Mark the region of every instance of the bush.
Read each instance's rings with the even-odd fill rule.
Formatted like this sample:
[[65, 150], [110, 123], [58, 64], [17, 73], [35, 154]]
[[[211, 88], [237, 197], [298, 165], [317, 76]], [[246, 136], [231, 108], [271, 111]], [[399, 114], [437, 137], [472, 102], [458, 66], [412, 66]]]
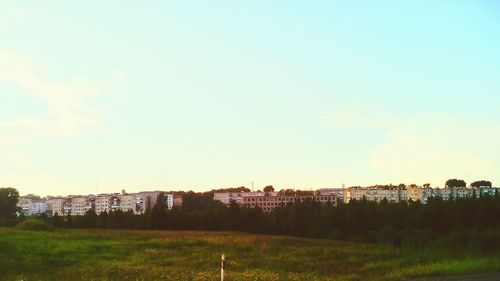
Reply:
[[32, 231], [54, 231], [55, 227], [41, 220], [35, 219], [28, 219], [16, 225], [17, 230], [18, 229]]

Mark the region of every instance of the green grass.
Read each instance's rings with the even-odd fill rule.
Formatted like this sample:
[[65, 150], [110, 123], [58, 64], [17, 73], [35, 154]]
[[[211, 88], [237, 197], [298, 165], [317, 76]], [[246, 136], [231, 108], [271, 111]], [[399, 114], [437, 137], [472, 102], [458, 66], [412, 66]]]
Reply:
[[219, 260], [222, 253], [226, 254], [228, 261], [226, 280], [401, 280], [417, 277], [500, 271], [500, 253], [488, 256], [468, 253], [439, 251], [435, 249], [412, 250], [379, 245], [308, 239], [223, 232], [144, 231], [124, 230], [81, 230], [27, 231], [14, 228], [0, 228], [0, 280], [183, 280], [219, 280]]

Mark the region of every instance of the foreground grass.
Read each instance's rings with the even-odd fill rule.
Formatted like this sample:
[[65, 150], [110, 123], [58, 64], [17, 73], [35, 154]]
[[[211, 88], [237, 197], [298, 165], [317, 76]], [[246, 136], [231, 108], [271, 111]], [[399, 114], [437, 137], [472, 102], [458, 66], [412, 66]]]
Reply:
[[221, 253], [227, 254], [228, 260], [226, 280], [385, 280], [401, 280], [417, 277], [500, 271], [500, 254], [486, 256], [478, 254], [439, 251], [435, 249], [411, 250], [378, 245], [342, 242], [329, 240], [317, 240], [223, 232], [146, 231], [124, 230], [84, 230], [28, 231], [0, 227], [0, 280], [204, 280], [219, 280], [219, 261]]

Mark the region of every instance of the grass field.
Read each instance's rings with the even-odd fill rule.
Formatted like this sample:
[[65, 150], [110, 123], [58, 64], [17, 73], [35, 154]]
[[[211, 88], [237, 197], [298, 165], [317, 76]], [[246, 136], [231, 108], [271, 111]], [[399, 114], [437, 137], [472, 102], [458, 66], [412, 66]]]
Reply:
[[219, 260], [222, 252], [228, 257], [226, 280], [402, 280], [417, 277], [500, 271], [500, 254], [488, 256], [443, 252], [431, 248], [418, 251], [378, 245], [272, 236], [219, 232], [140, 231], [130, 230], [75, 230], [29, 231], [12, 228], [0, 228], [0, 280], [219, 280]]

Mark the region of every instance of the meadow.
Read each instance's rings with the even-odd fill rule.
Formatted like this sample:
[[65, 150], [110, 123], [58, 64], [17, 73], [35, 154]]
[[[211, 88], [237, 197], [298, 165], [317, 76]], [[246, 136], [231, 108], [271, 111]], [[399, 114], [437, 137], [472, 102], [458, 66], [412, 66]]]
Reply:
[[405, 280], [417, 277], [451, 275], [471, 273], [500, 271], [500, 254], [475, 254], [426, 248], [418, 250], [378, 244], [373, 244], [250, 234], [233, 232], [124, 230], [82, 229], [44, 229], [26, 230], [19, 228], [0, 228], [0, 280], [175, 280], [220, 280], [219, 259], [223, 252], [227, 257], [226, 280], [367, 280]]

